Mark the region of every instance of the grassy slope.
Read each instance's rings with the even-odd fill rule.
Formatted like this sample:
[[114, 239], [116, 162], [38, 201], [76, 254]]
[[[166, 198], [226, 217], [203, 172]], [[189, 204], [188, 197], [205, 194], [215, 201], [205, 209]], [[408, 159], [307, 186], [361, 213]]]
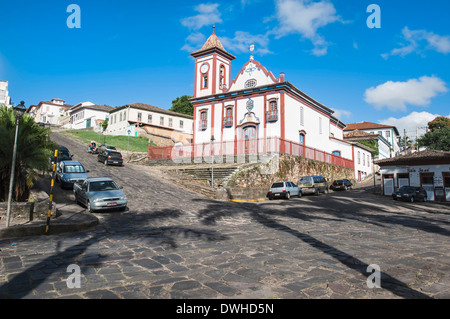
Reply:
[[[109, 135], [105, 136], [101, 136], [99, 141], [99, 134], [93, 131], [79, 130], [68, 130], [70, 131], [61, 132], [65, 135], [81, 141], [86, 144], [86, 148], [92, 140], [97, 142], [99, 145], [104, 143], [104, 139], [106, 139], [106, 144], [115, 146], [119, 150], [127, 150], [128, 136], [113, 136]], [[148, 139], [140, 137], [129, 137], [129, 151], [134, 152], [148, 152]]]

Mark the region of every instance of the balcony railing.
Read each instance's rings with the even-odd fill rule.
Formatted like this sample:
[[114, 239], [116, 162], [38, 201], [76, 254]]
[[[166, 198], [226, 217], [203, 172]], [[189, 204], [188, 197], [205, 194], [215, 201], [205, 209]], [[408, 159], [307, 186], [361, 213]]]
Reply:
[[199, 123], [199, 129], [202, 130], [206, 130], [208, 126], [208, 121], [206, 120], [200, 120]]
[[233, 117], [225, 117], [223, 120], [223, 126], [226, 127], [232, 127], [233, 125]]
[[255, 139], [217, 142], [211, 143], [211, 142], [178, 146], [159, 147], [149, 146], [149, 159], [161, 159], [184, 160], [189, 161], [198, 157], [216, 155], [231, 156], [249, 154], [256, 154], [279, 153], [291, 155], [335, 165], [347, 168], [354, 169], [354, 164], [353, 160], [332, 154], [291, 141], [274, 137], [263, 139]]
[[269, 122], [274, 122], [278, 120], [278, 111], [267, 111], [266, 114], [266, 121]]

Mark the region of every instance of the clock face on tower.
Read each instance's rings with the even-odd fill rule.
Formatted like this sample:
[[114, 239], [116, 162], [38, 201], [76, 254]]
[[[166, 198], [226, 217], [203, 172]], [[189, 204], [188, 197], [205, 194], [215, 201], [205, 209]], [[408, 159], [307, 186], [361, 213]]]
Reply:
[[205, 74], [206, 73], [207, 73], [209, 69], [209, 65], [206, 63], [204, 63], [201, 67], [200, 69], [201, 73]]

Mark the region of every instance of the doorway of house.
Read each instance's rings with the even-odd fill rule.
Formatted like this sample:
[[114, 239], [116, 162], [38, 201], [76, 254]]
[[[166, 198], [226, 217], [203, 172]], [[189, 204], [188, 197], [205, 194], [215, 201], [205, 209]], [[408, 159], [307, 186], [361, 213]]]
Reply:
[[255, 126], [248, 126], [243, 129], [243, 137], [244, 143], [245, 153], [250, 154], [256, 153], [257, 151], [257, 138], [256, 140], [257, 135], [256, 133], [257, 131]]

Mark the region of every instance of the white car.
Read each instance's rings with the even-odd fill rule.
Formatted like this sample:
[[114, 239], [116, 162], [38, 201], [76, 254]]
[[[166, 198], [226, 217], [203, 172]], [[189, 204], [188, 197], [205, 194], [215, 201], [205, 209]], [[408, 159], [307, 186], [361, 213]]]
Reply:
[[127, 207], [127, 199], [125, 195], [113, 180], [109, 178], [89, 178], [80, 183], [74, 183], [74, 189], [75, 199], [77, 203], [80, 203], [87, 207], [88, 211], [91, 212], [114, 209], [118, 209], [125, 211]]
[[270, 201], [271, 200], [278, 198], [290, 199], [293, 196], [302, 197], [302, 190], [292, 182], [288, 181], [284, 181], [286, 182], [279, 182], [273, 183], [267, 195]]

